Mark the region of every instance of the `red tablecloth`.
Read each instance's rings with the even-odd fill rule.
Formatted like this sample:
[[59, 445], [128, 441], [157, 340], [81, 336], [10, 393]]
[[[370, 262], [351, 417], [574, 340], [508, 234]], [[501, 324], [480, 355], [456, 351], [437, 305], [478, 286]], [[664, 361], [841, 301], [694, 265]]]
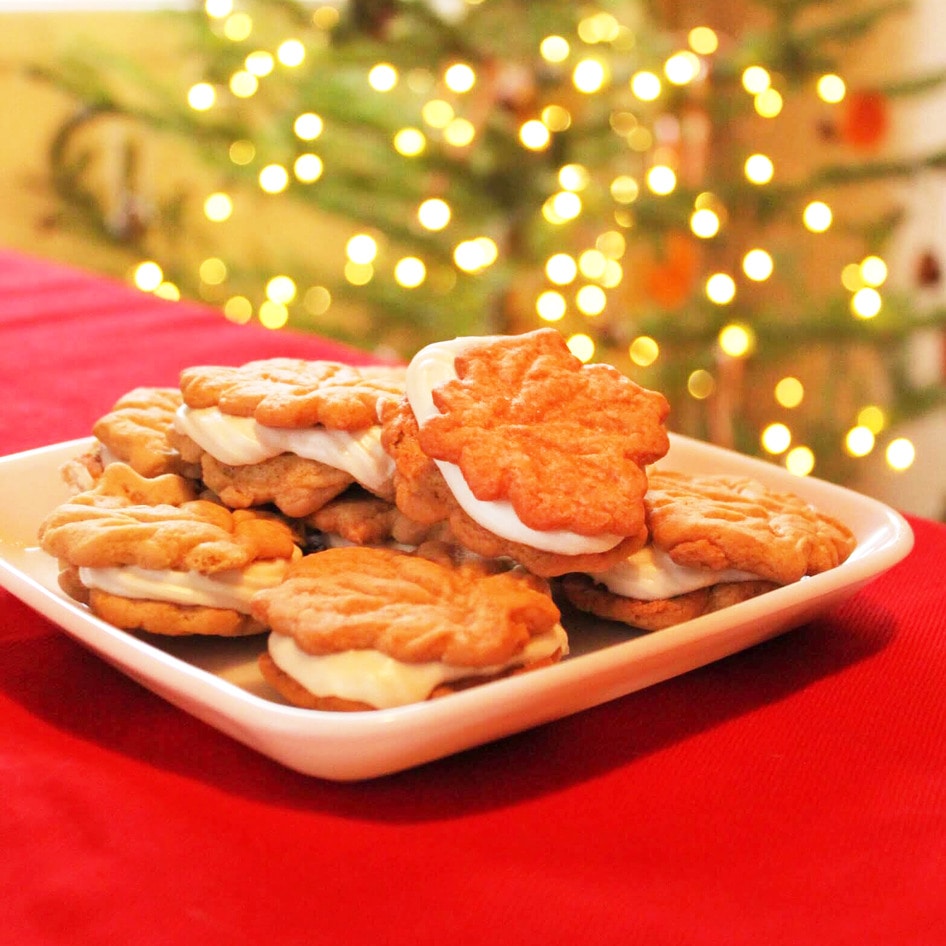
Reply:
[[[10, 595], [0, 590], [0, 884], [0, 942], [21, 944], [352, 944], [365, 943], [720, 944], [937, 945], [946, 939], [946, 526], [912, 518], [917, 544], [909, 557], [824, 618], [736, 656], [578, 715], [397, 775], [356, 783], [327, 782], [288, 771], [162, 701], [95, 657]], [[118, 395], [139, 384], [173, 384], [182, 366], [285, 354], [313, 357], [354, 355], [319, 339], [234, 326], [201, 306], [164, 302], [98, 277], [0, 251], [0, 445], [6, 454], [83, 435]]]

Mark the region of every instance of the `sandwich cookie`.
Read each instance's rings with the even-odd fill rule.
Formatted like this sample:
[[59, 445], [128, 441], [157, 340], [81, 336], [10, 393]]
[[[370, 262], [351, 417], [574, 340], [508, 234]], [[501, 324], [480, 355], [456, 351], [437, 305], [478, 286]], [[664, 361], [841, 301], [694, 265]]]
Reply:
[[647, 537], [643, 499], [648, 484], [644, 468], [664, 456], [670, 446], [664, 423], [670, 407], [662, 394], [641, 387], [609, 365], [586, 365], [571, 354], [563, 337], [551, 328], [516, 336], [460, 338], [427, 346], [412, 359], [407, 370], [405, 398], [385, 408], [382, 442], [397, 464], [394, 480], [397, 506], [409, 517], [425, 523], [448, 519], [453, 534], [464, 546], [484, 557], [508, 557], [544, 577], [605, 567], [623, 559], [643, 545]]
[[334, 362], [275, 358], [247, 363], [239, 367], [200, 366], [184, 369], [180, 381], [183, 404], [175, 417], [176, 442], [183, 455], [200, 463], [204, 483], [231, 509], [273, 504], [288, 517], [305, 517], [355, 483], [382, 498], [393, 498], [393, 464], [380, 444], [380, 409], [385, 402], [397, 399], [403, 392], [403, 369], [392, 367], [354, 367]]
[[214, 502], [197, 498], [191, 482], [172, 474], [146, 479], [123, 463], [108, 464], [95, 487], [70, 499], [52, 511], [42, 523], [38, 535], [41, 548], [60, 561], [59, 586], [72, 598], [88, 605], [94, 614], [119, 628], [172, 636], [192, 635], [237, 636], [261, 633], [264, 629], [251, 614], [250, 601], [255, 592], [281, 582], [293, 560], [302, 556], [289, 525], [275, 514], [253, 510], [230, 510]]
[[651, 541], [625, 560], [605, 570], [564, 576], [559, 583], [567, 600], [580, 610], [646, 630], [657, 630], [718, 610], [835, 567], [845, 561], [857, 543], [849, 528], [793, 494], [772, 491], [750, 478], [719, 475], [692, 475], [669, 471], [651, 471], [645, 502]]
[[336, 711], [384, 709], [428, 700], [474, 685], [556, 662], [568, 651], [567, 637], [546, 582], [519, 569], [501, 571], [481, 561], [456, 562], [443, 547], [431, 542], [414, 555], [386, 548], [344, 547], [307, 555], [292, 566], [284, 583], [255, 595], [251, 607], [256, 618], [271, 629], [267, 649], [258, 660], [265, 679], [290, 703], [307, 708]]

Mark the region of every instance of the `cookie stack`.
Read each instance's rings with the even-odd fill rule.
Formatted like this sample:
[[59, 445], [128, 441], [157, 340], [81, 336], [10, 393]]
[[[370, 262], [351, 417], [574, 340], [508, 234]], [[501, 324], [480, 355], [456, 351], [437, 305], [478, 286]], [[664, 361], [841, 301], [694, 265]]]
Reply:
[[556, 330], [545, 329], [523, 335], [456, 339], [426, 346], [405, 369], [276, 358], [233, 367], [199, 366], [184, 370], [179, 389], [135, 389], [94, 426], [95, 447], [63, 469], [77, 495], [47, 517], [40, 530], [41, 547], [60, 560], [62, 589], [120, 628], [160, 634], [268, 634], [259, 667], [267, 681], [291, 704], [327, 710], [380, 709], [415, 702], [560, 660], [569, 650], [560, 607], [575, 608], [646, 630], [657, 630], [838, 565], [855, 546], [849, 529], [793, 496], [776, 494], [749, 480], [666, 471], [668, 401], [607, 365], [581, 364]]

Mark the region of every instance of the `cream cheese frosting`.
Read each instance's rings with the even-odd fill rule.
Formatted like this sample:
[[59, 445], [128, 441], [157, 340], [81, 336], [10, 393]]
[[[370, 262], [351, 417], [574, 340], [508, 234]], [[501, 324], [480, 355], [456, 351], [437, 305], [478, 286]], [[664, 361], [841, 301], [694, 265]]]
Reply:
[[593, 579], [608, 588], [612, 593], [640, 600], [661, 600], [720, 583], [757, 580], [758, 576], [748, 572], [734, 569], [722, 570], [702, 569], [680, 565], [673, 561], [668, 554], [648, 543], [631, 556], [608, 569], [599, 572], [589, 573]]
[[[505, 539], [540, 550], [565, 555], [600, 553], [615, 547], [625, 537], [611, 534], [588, 536], [565, 530], [538, 531], [529, 527], [517, 515], [511, 503], [500, 500], [484, 501], [476, 498], [467, 484], [459, 467], [446, 461], [435, 461], [451, 492], [463, 510], [475, 521], [489, 531]], [[457, 378], [455, 359], [466, 351], [490, 343], [492, 337], [472, 337], [434, 343], [420, 350], [409, 363], [406, 379], [406, 396], [420, 427], [439, 412], [434, 402], [432, 392], [436, 387]]]
[[249, 614], [251, 597], [259, 590], [275, 586], [283, 580], [290, 563], [289, 559], [256, 561], [241, 569], [232, 569], [210, 574], [191, 571], [145, 569], [135, 566], [79, 568], [79, 580], [87, 587], [125, 598], [162, 601], [184, 606], [199, 606], [233, 610]]
[[268, 651], [276, 666], [314, 694], [335, 697], [364, 703], [382, 709], [424, 701], [438, 685], [461, 679], [493, 676], [511, 667], [525, 665], [553, 655], [558, 650], [565, 654], [568, 648], [566, 632], [559, 624], [549, 631], [532, 638], [514, 660], [504, 664], [485, 667], [464, 667], [438, 662], [406, 663], [376, 650], [350, 650], [324, 655], [307, 655], [290, 636], [271, 632], [268, 638]]
[[174, 424], [177, 431], [189, 437], [219, 462], [232, 466], [241, 466], [259, 463], [283, 453], [289, 453], [342, 470], [368, 489], [375, 492], [384, 490], [393, 473], [393, 462], [381, 446], [381, 429], [379, 425], [352, 432], [319, 427], [296, 429], [271, 427], [260, 424], [253, 418], [225, 414], [216, 407], [193, 409], [184, 405], [176, 412]]

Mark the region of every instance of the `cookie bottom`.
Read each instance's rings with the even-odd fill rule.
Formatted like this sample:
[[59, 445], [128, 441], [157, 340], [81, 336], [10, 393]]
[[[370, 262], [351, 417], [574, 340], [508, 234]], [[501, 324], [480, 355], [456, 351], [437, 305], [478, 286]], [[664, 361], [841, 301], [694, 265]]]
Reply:
[[660, 630], [693, 618], [720, 610], [770, 591], [780, 586], [773, 582], [760, 580], [716, 584], [667, 599], [645, 600], [626, 597], [613, 593], [587, 575], [573, 574], [561, 578], [560, 586], [565, 598], [577, 609], [605, 619], [619, 622], [647, 631]]
[[[290, 703], [301, 708], [335, 712], [374, 711], [379, 708], [367, 703], [328, 695], [319, 696], [310, 691], [276, 665], [268, 652], [262, 652], [258, 659], [259, 668], [265, 680]], [[554, 654], [526, 665], [521, 665], [491, 676], [472, 676], [437, 686], [428, 696], [428, 700], [438, 698], [489, 682], [554, 664], [561, 659], [562, 653], [559, 649]]]

